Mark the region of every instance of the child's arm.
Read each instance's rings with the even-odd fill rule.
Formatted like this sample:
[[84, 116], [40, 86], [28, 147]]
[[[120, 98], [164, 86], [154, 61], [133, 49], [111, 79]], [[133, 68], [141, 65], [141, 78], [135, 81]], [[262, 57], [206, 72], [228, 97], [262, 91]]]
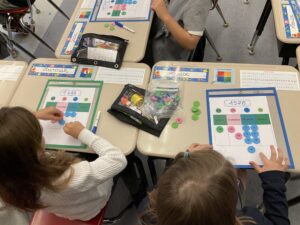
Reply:
[[41, 109], [34, 113], [34, 114], [38, 119], [45, 120], [52, 120], [57, 121], [61, 119], [63, 119], [64, 114], [63, 113], [63, 112], [56, 108], [52, 106], [48, 107], [44, 109]]
[[249, 162], [255, 169], [259, 174], [262, 181], [262, 186], [264, 190], [263, 199], [266, 212], [264, 216], [268, 219], [275, 225], [289, 225], [290, 223], [288, 216], [288, 206], [286, 197], [285, 192], [286, 192], [285, 181], [285, 172], [288, 168], [288, 159], [284, 157], [283, 151], [278, 147], [278, 157], [277, 157], [275, 148], [271, 145], [271, 156], [270, 160], [263, 154], [261, 152], [260, 156], [264, 165], [263, 167], [259, 167], [255, 162]]
[[204, 26], [205, 22], [203, 18], [206, 18], [211, 5], [210, 1], [195, 1], [191, 3], [184, 13], [183, 18], [184, 28], [182, 28], [174, 18], [169, 14], [168, 10], [165, 5], [164, 0], [153, 0], [151, 6], [157, 15], [167, 27], [170, 32], [177, 42], [184, 48], [191, 50], [195, 49], [202, 35], [202, 31], [204, 31]]
[[84, 191], [96, 186], [112, 178], [119, 173], [126, 167], [127, 163], [126, 158], [121, 150], [114, 146], [104, 139], [94, 134], [90, 131], [84, 128], [82, 124], [78, 122], [72, 122], [74, 123], [69, 123], [64, 126], [64, 131], [68, 134], [78, 139], [93, 149], [99, 156], [95, 161], [91, 162], [83, 161], [72, 166], [74, 172], [71, 180], [68, 187], [74, 187], [74, 189]]

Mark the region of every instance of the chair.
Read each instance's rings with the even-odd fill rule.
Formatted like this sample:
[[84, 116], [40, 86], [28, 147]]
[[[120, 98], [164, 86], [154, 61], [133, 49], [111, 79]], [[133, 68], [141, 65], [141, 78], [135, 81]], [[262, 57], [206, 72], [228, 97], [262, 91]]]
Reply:
[[101, 210], [101, 211], [97, 216], [92, 219], [88, 221], [72, 220], [67, 219], [59, 217], [51, 213], [47, 212], [44, 210], [39, 210], [35, 212], [32, 218], [30, 225], [98, 225], [102, 224], [105, 212], [105, 208]]
[[[193, 51], [189, 57], [188, 61], [203, 61], [204, 54], [203, 56], [203, 54], [205, 46], [205, 41], [201, 38], [194, 51]], [[213, 41], [206, 28], [206, 30], [204, 32], [204, 36], [205, 38], [209, 43], [217, 56], [216, 60], [218, 61], [222, 61], [222, 58]], [[224, 16], [220, 7], [218, 3], [218, 0], [214, 0], [213, 2], [212, 0], [212, 8], [209, 10], [217, 9], [217, 10], [223, 21], [223, 25], [224, 27], [228, 27], [229, 25]]]
[[[6, 15], [6, 24], [1, 24], [6, 26], [7, 32], [7, 36], [6, 34], [1, 32], [1, 34], [0, 34], [7, 42], [8, 49], [14, 59], [17, 55], [17, 50], [13, 47], [16, 46], [22, 50], [31, 57], [35, 58], [29, 51], [25, 49], [14, 41], [12, 27], [12, 23], [15, 23], [15, 25], [20, 27], [25, 35], [29, 33], [30, 33], [42, 43], [46, 46], [52, 51], [54, 52], [54, 49], [50, 46], [41, 38], [35, 33], [35, 23], [33, 19], [32, 9], [32, 5], [30, 1], [31, 0], [27, 0], [28, 4], [28, 6], [16, 9], [4, 10], [0, 10], [0, 14]], [[31, 15], [30, 20], [30, 24], [28, 24], [23, 21], [23, 17], [30, 12]]]

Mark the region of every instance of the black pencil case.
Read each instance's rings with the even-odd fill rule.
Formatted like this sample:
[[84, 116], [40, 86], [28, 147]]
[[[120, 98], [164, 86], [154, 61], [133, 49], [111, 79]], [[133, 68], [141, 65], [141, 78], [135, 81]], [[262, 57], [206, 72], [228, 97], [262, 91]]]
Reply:
[[126, 49], [128, 44], [128, 40], [123, 39], [119, 37], [106, 35], [100, 35], [92, 33], [88, 33], [83, 35], [78, 46], [73, 53], [71, 57], [71, 62], [75, 63], [91, 65], [107, 67], [116, 69], [120, 69], [122, 64]]

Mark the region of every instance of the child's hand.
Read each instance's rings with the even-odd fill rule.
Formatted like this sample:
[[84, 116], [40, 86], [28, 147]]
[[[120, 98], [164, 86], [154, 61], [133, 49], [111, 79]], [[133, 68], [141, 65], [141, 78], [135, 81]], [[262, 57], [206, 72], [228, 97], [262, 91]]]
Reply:
[[41, 109], [35, 113], [36, 117], [39, 119], [45, 120], [49, 120], [58, 121], [62, 119], [64, 115], [63, 112], [52, 106], [48, 107], [44, 109]]
[[256, 162], [251, 161], [250, 164], [250, 165], [254, 167], [254, 168], [258, 173], [262, 173], [268, 171], [281, 171], [285, 172], [289, 167], [289, 162], [288, 158], [284, 157], [284, 155], [282, 149], [280, 148], [277, 149], [278, 153], [278, 157], [277, 157], [275, 148], [273, 145], [270, 147], [271, 151], [271, 156], [269, 160], [263, 153], [260, 153], [260, 158], [264, 164], [261, 168]]
[[193, 143], [193, 144], [189, 146], [188, 151], [193, 152], [203, 150], [212, 150], [212, 146], [207, 144], [205, 144]]
[[152, 9], [163, 22], [169, 17], [170, 17], [168, 10], [164, 2], [164, 0], [152, 0], [151, 9], [152, 7]]
[[77, 139], [80, 133], [84, 128], [84, 126], [79, 122], [72, 122], [65, 124], [65, 126], [63, 128], [65, 133]]

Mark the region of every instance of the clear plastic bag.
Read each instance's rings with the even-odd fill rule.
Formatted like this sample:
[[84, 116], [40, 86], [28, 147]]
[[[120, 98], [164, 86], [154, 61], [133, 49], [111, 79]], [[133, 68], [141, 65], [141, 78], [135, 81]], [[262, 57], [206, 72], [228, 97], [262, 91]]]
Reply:
[[162, 118], [170, 118], [173, 114], [182, 109], [181, 102], [182, 104], [183, 89], [182, 82], [178, 82], [173, 80], [153, 80], [149, 85], [145, 95], [143, 108], [142, 109], [144, 115], [153, 118], [155, 122]]

